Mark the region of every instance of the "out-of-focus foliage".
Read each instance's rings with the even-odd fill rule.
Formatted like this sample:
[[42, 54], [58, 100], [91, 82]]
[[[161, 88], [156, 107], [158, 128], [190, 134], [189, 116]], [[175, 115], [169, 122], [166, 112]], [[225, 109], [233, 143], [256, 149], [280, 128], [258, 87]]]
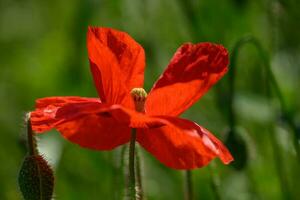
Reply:
[[[148, 91], [166, 66], [175, 50], [184, 42], [195, 42], [210, 41], [222, 44], [230, 50], [238, 39], [246, 35], [252, 35], [259, 39], [271, 59], [272, 68], [284, 95], [288, 107], [296, 123], [300, 124], [300, 66], [300, 56], [299, 0], [211, 0], [207, 1], [189, 0], [66, 0], [62, 1], [56, 0], [0, 0], [0, 172], [0, 200], [16, 200], [21, 198], [17, 185], [17, 175], [25, 153], [24, 132], [22, 123], [24, 112], [34, 109], [34, 100], [41, 97], [74, 95], [83, 96], [97, 96], [89, 70], [86, 47], [86, 33], [88, 25], [106, 26], [126, 31], [142, 44], [146, 51], [147, 63], [145, 87]], [[239, 54], [236, 78], [237, 90], [235, 108], [237, 113], [238, 133], [245, 142], [248, 155], [247, 165], [241, 170], [236, 170], [232, 167], [223, 165], [218, 161], [206, 168], [198, 169], [193, 172], [195, 199], [214, 199], [215, 195], [211, 187], [211, 172], [219, 177], [220, 185], [221, 198], [231, 200], [264, 199], [282, 199], [283, 190], [280, 183], [279, 170], [291, 198], [299, 197], [300, 170], [293, 146], [291, 130], [280, 121], [278, 102], [275, 98], [268, 100], [265, 95], [266, 83], [261, 58], [257, 51], [250, 45], [242, 49]], [[83, 149], [62, 139], [57, 132], [53, 131], [40, 136], [40, 146], [46, 157], [55, 167], [56, 180], [55, 191], [56, 198], [64, 200], [101, 199], [114, 199], [120, 186], [115, 177], [121, 176], [118, 166], [119, 161], [116, 157], [118, 150], [110, 152], [97, 152]], [[148, 153], [143, 151], [144, 183], [146, 194], [149, 200], [183, 199], [183, 181], [182, 172], [169, 169], [163, 166]], [[224, 141], [226, 137], [225, 133], [228, 126], [226, 99], [227, 76], [220, 83], [187, 112], [183, 116], [191, 119], [206, 127]]]

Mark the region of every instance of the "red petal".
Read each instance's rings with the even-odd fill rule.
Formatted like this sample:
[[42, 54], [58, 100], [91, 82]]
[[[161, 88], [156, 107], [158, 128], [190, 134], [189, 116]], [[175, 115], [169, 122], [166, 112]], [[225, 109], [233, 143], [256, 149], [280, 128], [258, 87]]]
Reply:
[[98, 92], [102, 101], [106, 103], [128, 105], [133, 106], [129, 94], [132, 88], [137, 87], [143, 87], [145, 60], [144, 49], [126, 33], [108, 28], [89, 27], [88, 32], [88, 37], [87, 41], [88, 45], [88, 50], [91, 69]]
[[[49, 97], [43, 98], [36, 100], [36, 110], [32, 112], [30, 117], [33, 130], [40, 133], [41, 132], [47, 131], [53, 128], [61, 119], [56, 117], [57, 113], [57, 111], [61, 108], [71, 104], [74, 105], [92, 105], [96, 106], [101, 104], [101, 102], [99, 98], [87, 98], [72, 96], [68, 96], [70, 97]], [[71, 112], [75, 114], [77, 112]]]
[[46, 98], [38, 99], [37, 102], [35, 111], [31, 112], [31, 119], [32, 129], [36, 132], [40, 133], [55, 128], [67, 139], [84, 147], [93, 149], [104, 150], [108, 150], [125, 143], [129, 141], [130, 137], [130, 128], [143, 128], [158, 127], [165, 124], [164, 120], [153, 117], [149, 117], [141, 113], [138, 113], [133, 110], [127, 109], [119, 105], [109, 105], [101, 103], [99, 99], [93, 98], [69, 97], [48, 97]]
[[153, 87], [148, 96], [145, 107], [147, 114], [154, 115], [167, 115], [176, 116], [182, 113], [192, 105], [203, 95], [207, 92], [212, 85], [213, 85], [226, 73], [228, 64], [228, 51], [222, 46], [209, 43], [200, 43], [198, 44], [185, 44], [178, 49], [164, 73], [159, 79]]
[[74, 143], [78, 144], [83, 147], [91, 149], [100, 150], [110, 150], [120, 145], [127, 143], [130, 139], [130, 129], [128, 126], [119, 124], [115, 119], [109, 116], [96, 114], [90, 114], [88, 115], [84, 115], [79, 118], [74, 119], [57, 125], [56, 129], [63, 135], [63, 137]]
[[120, 123], [109, 114], [110, 106], [101, 103], [99, 99], [93, 98], [69, 97], [49, 97], [47, 98], [37, 99], [36, 110], [30, 113], [32, 128], [35, 132], [43, 132], [55, 128], [67, 139], [81, 146], [92, 149], [103, 150], [108, 150], [125, 143], [130, 140], [130, 128], [125, 124]]
[[160, 118], [168, 122], [168, 125], [163, 126], [156, 128], [142, 129], [138, 132], [137, 141], [148, 151], [164, 164], [169, 167], [177, 169], [192, 169], [202, 167], [208, 164], [213, 158], [218, 157], [226, 164], [230, 163], [233, 159], [230, 153], [224, 145], [208, 131], [194, 122], [182, 119], [170, 117], [162, 117]]
[[156, 117], [148, 116], [142, 113], [137, 112], [133, 110], [127, 109], [118, 105], [114, 105], [112, 106], [111, 107], [110, 113], [118, 122], [118, 123], [127, 125], [131, 128], [138, 128], [136, 129], [145, 128], [150, 128], [159, 127], [164, 125], [168, 122], [160, 118]]

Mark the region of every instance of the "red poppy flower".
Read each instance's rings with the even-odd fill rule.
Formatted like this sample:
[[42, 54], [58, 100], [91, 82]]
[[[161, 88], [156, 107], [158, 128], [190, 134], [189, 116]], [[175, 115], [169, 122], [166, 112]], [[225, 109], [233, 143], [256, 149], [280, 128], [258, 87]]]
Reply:
[[137, 129], [137, 142], [166, 166], [177, 169], [190, 169], [204, 166], [214, 158], [219, 157], [226, 165], [234, 159], [224, 145], [206, 129], [195, 123], [177, 117], [192, 105], [203, 95], [226, 73], [228, 64], [228, 53], [224, 47], [212, 43], [186, 44], [182, 45], [176, 52], [167, 68], [150, 91], [145, 102], [144, 112], [136, 112], [134, 101], [130, 93], [133, 88], [142, 88], [144, 79], [145, 55], [142, 47], [126, 33], [108, 28], [102, 28], [90, 27], [88, 30], [87, 43], [90, 66], [96, 88], [100, 98], [68, 97], [49, 97], [38, 99], [36, 103], [36, 110], [31, 113], [31, 120], [33, 131], [40, 133], [55, 128], [61, 133], [64, 138], [83, 147], [98, 150], [110, 150], [129, 141], [131, 128]]

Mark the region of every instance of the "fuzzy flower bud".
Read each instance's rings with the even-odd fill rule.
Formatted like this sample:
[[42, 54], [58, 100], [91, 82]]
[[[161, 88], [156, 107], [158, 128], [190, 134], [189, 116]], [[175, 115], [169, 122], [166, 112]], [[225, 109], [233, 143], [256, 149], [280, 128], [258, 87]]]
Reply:
[[51, 200], [53, 192], [54, 184], [54, 179], [53, 172], [51, 168], [47, 162], [42, 156], [38, 155], [30, 155], [26, 156], [21, 167], [18, 180], [19, 182], [19, 186], [25, 200]]
[[27, 135], [27, 139], [28, 145], [29, 155], [25, 157], [19, 173], [19, 179], [18, 177], [19, 186], [25, 200], [51, 200], [53, 192], [54, 184], [54, 180], [53, 171], [50, 166], [44, 158], [39, 154], [36, 141], [35, 135], [31, 128], [30, 117], [30, 113], [26, 115]]

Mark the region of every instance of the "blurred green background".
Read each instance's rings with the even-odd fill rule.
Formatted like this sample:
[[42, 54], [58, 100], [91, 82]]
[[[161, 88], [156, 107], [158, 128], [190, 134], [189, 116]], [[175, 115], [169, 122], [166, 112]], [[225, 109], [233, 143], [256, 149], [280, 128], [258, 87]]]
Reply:
[[[94, 97], [96, 93], [89, 70], [86, 46], [87, 25], [113, 27], [127, 32], [145, 48], [147, 61], [145, 88], [149, 91], [154, 82], [165, 68], [176, 49], [184, 42], [197, 42], [208, 41], [222, 44], [231, 51], [237, 41], [248, 34], [258, 38], [270, 59], [273, 71], [287, 105], [288, 114], [295, 124], [300, 124], [300, 86], [300, 36], [300, 6], [297, 0], [216, 0], [203, 1], [191, 0], [62, 0], [0, 0], [0, 196], [0, 200], [13, 200], [22, 199], [17, 184], [18, 171], [26, 152], [23, 118], [24, 113], [33, 109], [35, 99], [47, 96], [63, 96], [72, 95]], [[239, 51], [237, 62], [235, 105], [238, 140], [231, 141], [237, 150], [232, 153], [240, 155], [237, 162], [242, 164], [235, 167], [222, 165], [218, 159], [207, 167], [193, 171], [195, 199], [249, 200], [256, 199], [274, 200], [279, 199], [297, 199], [300, 195], [300, 169], [293, 143], [292, 130], [284, 121], [277, 98], [273, 94], [271, 100], [266, 97], [266, 84], [261, 56], [253, 46], [247, 45]], [[68, 200], [77, 200], [118, 199], [116, 192], [120, 186], [115, 177], [120, 175], [118, 168], [119, 161], [115, 156], [119, 151], [103, 152], [90, 151], [63, 140], [57, 132], [53, 131], [39, 136], [39, 146], [44, 155], [54, 167], [56, 176], [55, 199]], [[183, 116], [195, 121], [210, 130], [225, 142], [228, 131], [228, 74]], [[183, 171], [172, 170], [165, 167], [143, 150], [143, 170], [144, 189], [148, 200], [178, 200], [183, 199], [184, 184]], [[213, 189], [212, 185], [217, 185], [218, 195]]]

